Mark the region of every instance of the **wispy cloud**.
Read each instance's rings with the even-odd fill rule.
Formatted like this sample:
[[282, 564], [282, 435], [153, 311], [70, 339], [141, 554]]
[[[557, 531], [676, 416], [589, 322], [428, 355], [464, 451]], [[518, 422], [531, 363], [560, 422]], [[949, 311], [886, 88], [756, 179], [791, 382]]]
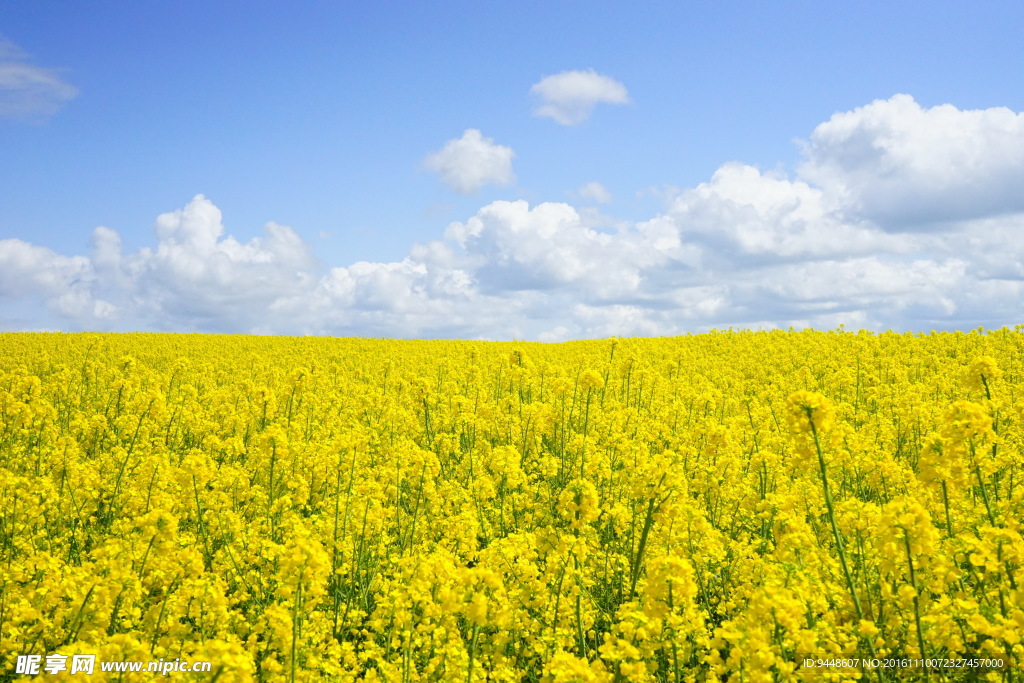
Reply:
[[591, 181], [580, 187], [576, 192], [579, 197], [585, 200], [589, 200], [601, 204], [606, 204], [612, 202], [612, 196], [608, 189], [602, 183], [595, 181]]
[[28, 55], [12, 42], [0, 38], [0, 118], [35, 120], [47, 117], [55, 113], [68, 101], [77, 96], [78, 90], [62, 78], [57, 70], [32, 65]]
[[534, 115], [550, 118], [563, 125], [575, 125], [581, 123], [587, 119], [596, 105], [601, 103], [616, 104], [625, 104], [630, 102], [628, 92], [623, 84], [610, 77], [602, 75], [592, 69], [584, 71], [565, 71], [558, 74], [546, 77], [531, 87], [531, 93], [540, 99], [540, 103], [534, 110]]

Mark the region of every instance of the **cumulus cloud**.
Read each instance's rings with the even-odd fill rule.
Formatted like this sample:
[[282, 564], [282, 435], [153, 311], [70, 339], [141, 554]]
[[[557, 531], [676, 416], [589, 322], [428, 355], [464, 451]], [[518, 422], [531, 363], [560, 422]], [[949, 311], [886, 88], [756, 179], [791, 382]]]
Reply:
[[468, 264], [478, 269], [478, 282], [488, 291], [547, 290], [571, 283], [582, 283], [580, 294], [605, 298], [617, 296], [634, 289], [638, 281], [637, 266], [643, 261], [661, 257], [653, 253], [643, 254], [641, 246], [623, 241], [619, 248], [631, 251], [630, 259], [611, 253], [614, 237], [585, 228], [576, 209], [566, 204], [546, 202], [531, 209], [526, 201], [497, 201], [485, 207], [466, 223], [452, 223], [445, 235], [464, 249]]
[[628, 92], [623, 84], [607, 76], [602, 75], [591, 69], [583, 71], [565, 71], [558, 74], [546, 77], [531, 87], [531, 93], [541, 101], [534, 111], [535, 116], [550, 118], [562, 125], [576, 125], [586, 120], [598, 103], [625, 104], [630, 102]]
[[72, 99], [78, 94], [78, 90], [63, 79], [57, 70], [32, 65], [27, 54], [12, 42], [0, 38], [0, 118], [27, 119], [45, 118], [55, 113], [68, 101]]
[[[903, 330], [964, 329], [1017, 324], [1024, 316], [1024, 212], [1000, 195], [974, 196], [955, 217], [916, 214], [913, 202], [882, 213], [868, 179], [857, 185], [863, 157], [847, 158], [844, 144], [826, 145], [816, 131], [804, 168], [795, 177], [738, 163], [723, 164], [706, 182], [667, 194], [665, 210], [645, 221], [609, 221], [598, 231], [592, 213], [565, 203], [491, 202], [463, 220], [452, 222], [438, 239], [413, 246], [402, 261], [323, 267], [293, 229], [270, 222], [261, 237], [242, 243], [226, 232], [220, 210], [200, 194], [179, 210], [159, 215], [154, 226], [155, 245], [126, 254], [117, 231], [95, 228], [89, 256], [64, 255], [14, 238], [0, 244], [0, 326], [48, 326], [14, 321], [30, 302], [42, 301], [65, 329], [135, 329], [328, 334], [366, 336], [559, 340], [614, 335], [666, 335], [728, 327], [845, 326]], [[909, 157], [889, 180], [942, 203], [949, 186], [931, 181], [928, 169]], [[1014, 118], [1000, 114], [975, 128], [978, 144], [999, 147], [997, 131], [1002, 130], [1006, 147], [1015, 144]], [[866, 126], [861, 149], [903, 148], [890, 129]], [[933, 132], [928, 158], [946, 158], [969, 146], [958, 138], [946, 140]], [[959, 117], [956, 109], [936, 119], [925, 116], [915, 126], [944, 128], [945, 116]], [[1012, 160], [991, 163], [1012, 174]], [[899, 134], [911, 137], [929, 134], [916, 129]], [[903, 109], [917, 106], [893, 97]]]
[[155, 250], [145, 248], [125, 261], [124, 267], [142, 301], [144, 314], [155, 319], [170, 315], [191, 325], [206, 327], [228, 322], [231, 326], [261, 319], [260, 309], [277, 298], [308, 289], [315, 281], [316, 262], [310, 250], [291, 228], [270, 221], [264, 228], [264, 236], [243, 244], [230, 236], [224, 237], [220, 210], [202, 195], [198, 195], [181, 210], [159, 215], [154, 228], [159, 243]]
[[197, 195], [183, 209], [158, 216], [154, 228], [158, 246], [123, 255], [119, 233], [103, 226], [93, 230], [91, 255], [69, 257], [17, 240], [0, 240], [0, 298], [10, 300], [41, 295], [49, 308], [85, 328], [134, 329], [138, 324], [148, 329], [169, 330], [253, 331], [273, 302], [316, 286], [318, 265], [311, 252], [292, 229], [272, 222], [265, 225], [264, 236], [243, 244], [224, 234], [220, 210], [202, 195]]
[[427, 156], [424, 161], [424, 167], [439, 174], [442, 181], [449, 187], [460, 194], [473, 194], [486, 184], [508, 185], [516, 182], [511, 163], [515, 153], [511, 148], [497, 144], [490, 138], [484, 138], [480, 130], [467, 129], [461, 138], [448, 141], [442, 149]]
[[924, 109], [910, 95], [900, 94], [850, 111], [836, 114], [815, 129], [805, 149], [807, 159], [799, 174], [836, 197], [848, 214], [864, 216], [893, 231], [915, 225], [937, 227], [951, 221], [1024, 211], [1024, 115], [1002, 107], [982, 110], [961, 110], [949, 104]]
[[911, 246], [905, 237], [888, 235], [869, 222], [848, 220], [830, 206], [830, 198], [820, 189], [777, 173], [764, 174], [754, 167], [737, 163], [729, 163], [719, 168], [710, 181], [680, 193], [673, 202], [669, 213], [679, 225], [683, 226], [692, 240], [709, 246], [715, 252], [732, 261], [746, 262], [785, 259], [822, 258], [841, 254], [848, 257], [866, 253], [907, 251]]
[[67, 257], [56, 253], [49, 249], [33, 245], [18, 239], [0, 240], [0, 300], [41, 299], [50, 310], [66, 319], [86, 324], [95, 319], [109, 319], [115, 310], [113, 305], [92, 295], [97, 276], [92, 261], [84, 256]]

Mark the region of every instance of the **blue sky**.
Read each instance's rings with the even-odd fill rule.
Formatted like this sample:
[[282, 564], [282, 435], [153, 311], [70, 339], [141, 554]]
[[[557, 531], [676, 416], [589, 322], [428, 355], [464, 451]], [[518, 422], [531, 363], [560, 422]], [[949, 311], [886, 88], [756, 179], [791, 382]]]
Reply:
[[1024, 43], [1018, 39], [1024, 8], [1020, 3], [884, 2], [837, 3], [403, 2], [362, 3], [174, 2], [41, 2], [4, 4], [0, 23], [0, 329], [151, 330], [546, 339], [693, 332], [718, 327], [857, 327], [925, 330], [1014, 325], [1022, 320], [1024, 155]]

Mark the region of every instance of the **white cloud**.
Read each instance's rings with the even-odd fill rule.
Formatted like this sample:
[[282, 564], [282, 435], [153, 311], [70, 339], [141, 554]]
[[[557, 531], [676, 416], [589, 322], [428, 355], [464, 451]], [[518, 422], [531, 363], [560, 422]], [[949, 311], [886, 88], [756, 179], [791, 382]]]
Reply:
[[1001, 108], [962, 110], [948, 104], [924, 109], [908, 95], [900, 94], [835, 116], [816, 127], [805, 150], [807, 158], [799, 173], [841, 202], [846, 213], [865, 216], [892, 230], [916, 225], [935, 229], [950, 221], [1024, 211], [1024, 114]]
[[58, 71], [31, 65], [27, 55], [12, 42], [0, 38], [0, 117], [20, 119], [38, 119], [54, 114], [68, 101], [74, 98], [78, 93], [77, 89], [62, 79]]
[[947, 259], [941, 262], [929, 259], [923, 259], [907, 262], [874, 256], [859, 258], [794, 264], [772, 270], [778, 278], [766, 278], [764, 289], [797, 307], [807, 310], [830, 310], [854, 305], [859, 308], [869, 309], [879, 301], [885, 301], [888, 308], [902, 309], [914, 305], [933, 308], [941, 314], [950, 315], [956, 311], [956, 305], [947, 295], [965, 283], [966, 263], [958, 259]]
[[113, 306], [109, 303], [96, 298], [93, 293], [96, 276], [92, 261], [88, 257], [79, 256], [67, 257], [56, 253], [49, 249], [33, 245], [18, 239], [0, 240], [0, 300], [12, 300], [41, 298], [50, 310], [67, 319], [86, 323], [95, 318], [104, 319], [113, 316]]
[[[803, 174], [793, 177], [737, 163], [724, 164], [705, 183], [668, 193], [666, 210], [643, 222], [616, 220], [564, 203], [491, 202], [464, 220], [450, 223], [442, 238], [412, 246], [406, 259], [388, 263], [359, 262], [327, 269], [320, 266], [309, 248], [291, 228], [268, 222], [261, 237], [242, 243], [226, 232], [219, 209], [202, 195], [155, 220], [155, 246], [125, 254], [117, 232], [96, 227], [89, 256], [65, 256], [18, 239], [0, 240], [0, 326], [55, 327], [47, 321], [26, 319], [20, 313], [41, 300], [66, 329], [135, 329], [337, 334], [355, 336], [564, 339], [613, 335], [662, 335], [729, 327], [859, 327], [927, 330], [1011, 326], [1024, 317], [1024, 210], [1015, 210], [1008, 197], [989, 195], [966, 182], [959, 187], [966, 195], [955, 218], [912, 213], [930, 196], [941, 205], [949, 188], [916, 159], [915, 153], [932, 159], [953, 153], [910, 145], [886, 182], [918, 193], [920, 204], [893, 205], [900, 211], [881, 212], [871, 179], [862, 176], [863, 158], [843, 156], [844, 144], [828, 145], [817, 135]], [[1002, 130], [1007, 148], [1016, 144], [1016, 128], [988, 123], [973, 128], [979, 146], [1002, 147], [995, 131]], [[881, 149], [892, 143], [891, 127], [862, 126], [860, 149]], [[1016, 172], [1011, 159], [976, 164]], [[961, 120], [956, 109], [942, 115]], [[915, 109], [904, 99], [897, 108]]]
[[606, 204], [612, 202], [612, 196], [605, 186], [596, 181], [592, 181], [585, 184], [578, 189], [577, 193], [581, 198], [601, 204]]
[[461, 138], [448, 141], [441, 150], [427, 156], [424, 162], [425, 168], [439, 174], [443, 182], [453, 190], [462, 194], [473, 194], [486, 184], [509, 185], [515, 181], [511, 163], [514, 156], [513, 150], [509, 147], [496, 144], [492, 138], [484, 138], [480, 131], [475, 129], [467, 129]]
[[540, 104], [533, 110], [536, 116], [551, 118], [561, 125], [576, 125], [586, 120], [595, 106], [600, 103], [625, 104], [630, 102], [628, 92], [623, 84], [607, 76], [601, 75], [592, 69], [584, 71], [565, 71], [558, 74], [546, 77], [531, 87], [531, 93], [540, 99]]
[[159, 215], [155, 225], [156, 249], [144, 248], [133, 254], [122, 255], [120, 235], [102, 226], [93, 231], [93, 250], [91, 256], [66, 257], [19, 240], [0, 240], [0, 299], [15, 300], [40, 295], [49, 308], [85, 329], [143, 325], [149, 328], [222, 331], [250, 331], [263, 317], [267, 308], [277, 299], [313, 289], [317, 282], [317, 265], [309, 249], [290, 228], [269, 222], [265, 228], [265, 236], [243, 244], [229, 236], [224, 238], [220, 211], [200, 194], [179, 211]]
[[719, 168], [710, 181], [680, 193], [673, 202], [669, 213], [693, 240], [707, 245], [730, 260], [771, 260], [805, 258], [821, 258], [841, 254], [849, 256], [879, 251], [900, 252], [911, 248], [906, 238], [886, 234], [870, 223], [846, 219], [829, 204], [828, 198], [821, 190], [801, 181], [791, 180], [780, 174], [762, 174], [757, 168], [737, 163], [729, 163]]
[[518, 291], [562, 292], [582, 301], [610, 301], [641, 295], [644, 271], [672, 261], [682, 264], [692, 261], [696, 255], [681, 245], [670, 227], [666, 235], [654, 224], [640, 224], [614, 235], [598, 232], [586, 226], [580, 214], [569, 204], [545, 203], [530, 208], [526, 201], [496, 201], [481, 209], [465, 223], [451, 223], [444, 236], [462, 248], [466, 266], [476, 272], [476, 280], [482, 291], [494, 294]]
[[264, 236], [243, 244], [230, 236], [224, 237], [220, 210], [202, 195], [198, 195], [181, 210], [159, 215], [154, 227], [158, 242], [155, 251], [145, 248], [124, 260], [122, 272], [129, 276], [140, 314], [155, 320], [171, 319], [196, 327], [248, 326], [261, 319], [263, 309], [278, 298], [308, 290], [315, 284], [317, 265], [312, 253], [291, 228], [271, 222], [264, 227]]

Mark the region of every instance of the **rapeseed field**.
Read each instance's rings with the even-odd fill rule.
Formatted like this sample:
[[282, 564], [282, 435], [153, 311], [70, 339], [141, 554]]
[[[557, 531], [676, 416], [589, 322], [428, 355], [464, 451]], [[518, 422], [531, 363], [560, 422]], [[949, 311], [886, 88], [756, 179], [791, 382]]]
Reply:
[[74, 655], [93, 655], [100, 661], [210, 662], [210, 672], [169, 673], [168, 680], [265, 681], [617, 681], [1020, 680], [1024, 655], [1024, 333], [1007, 329], [966, 333], [724, 332], [674, 338], [583, 341], [558, 344], [137, 334], [1, 334], [0, 354], [0, 679], [162, 681], [148, 672], [71, 672]]

